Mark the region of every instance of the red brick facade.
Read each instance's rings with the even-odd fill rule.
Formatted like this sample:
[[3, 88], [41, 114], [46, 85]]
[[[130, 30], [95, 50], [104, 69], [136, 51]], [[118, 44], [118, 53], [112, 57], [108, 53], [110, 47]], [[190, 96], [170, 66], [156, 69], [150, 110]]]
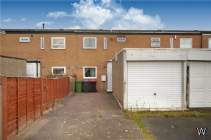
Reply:
[[[5, 30], [5, 34], [1, 34], [1, 55], [5, 55], [9, 56], [25, 58], [28, 60], [39, 60], [41, 63], [41, 76], [51, 75], [51, 66], [65, 66], [67, 75], [76, 75], [79, 80], [83, 80], [83, 66], [97, 66], [97, 87], [98, 91], [104, 91], [106, 87], [106, 83], [101, 81], [101, 75], [106, 73], [106, 67], [107, 61], [111, 59], [115, 54], [123, 48], [151, 48], [151, 38], [156, 37], [160, 38], [160, 48], [170, 48], [170, 38], [174, 38], [173, 45], [174, 48], [180, 48], [180, 38], [192, 38], [192, 48], [208, 48], [208, 38], [211, 38], [211, 33], [194, 32], [166, 32], [158, 31], [154, 33], [152, 32], [143, 32], [141, 31], [137, 32], [133, 32], [121, 31], [123, 32], [106, 31], [102, 32], [101, 30], [92, 32], [83, 32], [83, 30], [79, 32], [65, 31], [51, 31], [51, 32], [39, 30], [40, 31], [26, 30], [23, 32], [18, 30], [12, 32]], [[51, 37], [65, 37], [66, 43], [66, 49], [51, 49]], [[83, 49], [83, 37], [97, 37], [97, 49]], [[26, 43], [19, 43], [19, 37], [30, 37], [30, 42]], [[117, 42], [117, 36], [122, 36], [126, 37], [126, 42], [122, 43]], [[42, 35], [44, 38], [44, 49], [40, 49], [40, 39]], [[107, 38], [108, 49], [104, 49], [104, 38]]]

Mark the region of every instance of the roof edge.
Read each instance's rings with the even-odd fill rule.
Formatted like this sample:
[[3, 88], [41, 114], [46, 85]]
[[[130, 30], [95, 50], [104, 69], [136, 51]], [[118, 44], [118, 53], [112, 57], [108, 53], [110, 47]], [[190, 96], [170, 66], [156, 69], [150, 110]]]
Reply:
[[0, 29], [1, 32], [10, 33], [74, 33], [79, 34], [84, 33], [101, 34], [211, 34], [211, 30], [176, 30], [114, 30], [96, 29]]

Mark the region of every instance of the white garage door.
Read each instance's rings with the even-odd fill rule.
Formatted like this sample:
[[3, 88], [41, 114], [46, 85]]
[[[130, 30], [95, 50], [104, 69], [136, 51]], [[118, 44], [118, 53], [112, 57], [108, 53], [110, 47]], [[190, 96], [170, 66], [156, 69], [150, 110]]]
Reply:
[[191, 62], [189, 66], [190, 70], [190, 85], [189, 100], [189, 107], [211, 107], [211, 63], [209, 62]]
[[128, 108], [132, 108], [149, 109], [151, 110], [156, 109], [180, 109], [182, 105], [182, 63], [180, 62], [128, 62]]

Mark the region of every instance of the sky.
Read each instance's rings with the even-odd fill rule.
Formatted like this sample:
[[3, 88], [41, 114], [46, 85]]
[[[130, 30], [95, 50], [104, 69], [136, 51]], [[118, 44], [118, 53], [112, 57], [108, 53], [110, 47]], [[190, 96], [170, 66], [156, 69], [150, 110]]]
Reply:
[[211, 0], [0, 0], [0, 28], [36, 29], [40, 29], [45, 22], [45, 28], [64, 29], [104, 29], [137, 30], [155, 30], [159, 29], [168, 30], [211, 30]]

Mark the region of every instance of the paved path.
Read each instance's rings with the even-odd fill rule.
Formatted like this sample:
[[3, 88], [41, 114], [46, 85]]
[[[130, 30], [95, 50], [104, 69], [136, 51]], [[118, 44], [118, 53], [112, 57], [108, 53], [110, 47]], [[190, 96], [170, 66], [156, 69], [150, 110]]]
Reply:
[[123, 113], [120, 110], [114, 99], [111, 95], [106, 94], [94, 93], [87, 94], [80, 94], [70, 97], [65, 98], [63, 102], [59, 103], [56, 110], [52, 111], [47, 114], [40, 120], [16, 139], [20, 140], [143, 140], [142, 136], [138, 128], [132, 121], [125, 118]]

